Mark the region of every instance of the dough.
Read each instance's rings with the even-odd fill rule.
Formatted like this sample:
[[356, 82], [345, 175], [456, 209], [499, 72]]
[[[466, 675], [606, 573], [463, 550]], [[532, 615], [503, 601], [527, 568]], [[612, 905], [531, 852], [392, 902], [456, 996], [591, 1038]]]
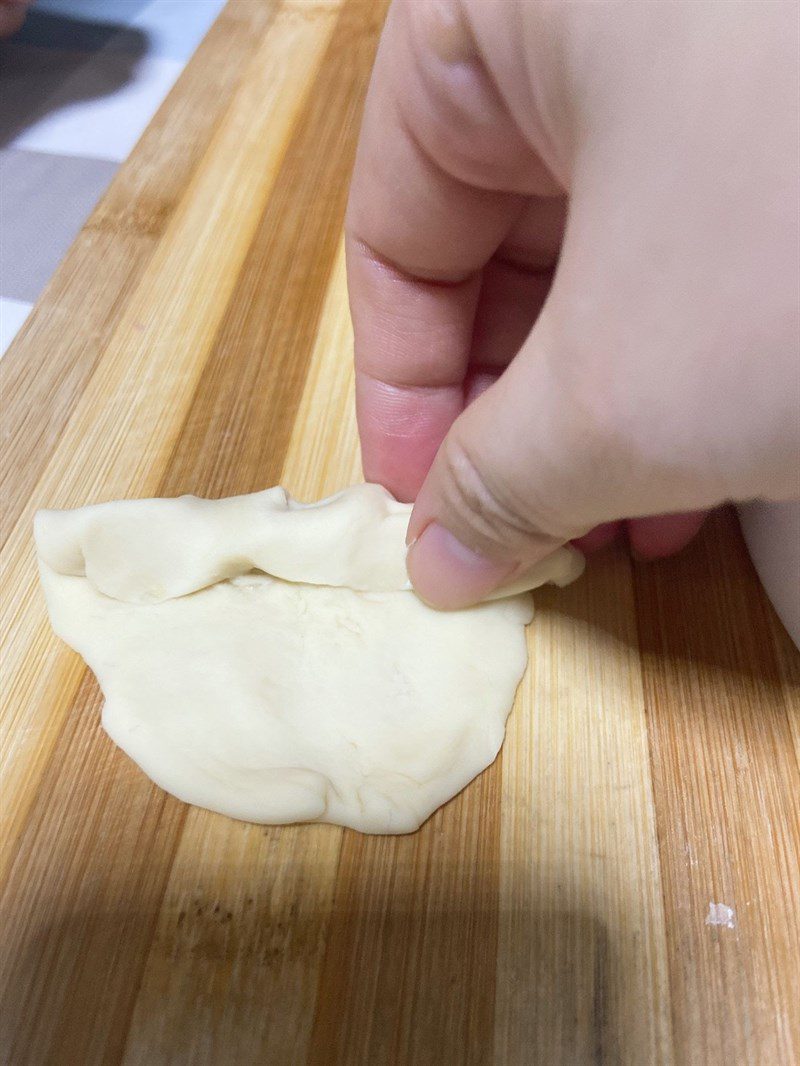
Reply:
[[[531, 596], [523, 593], [455, 613], [428, 608], [410, 589], [405, 568], [405, 532], [410, 511], [377, 485], [360, 485], [313, 505], [297, 503], [280, 488], [223, 500], [182, 498], [115, 502], [69, 511], [42, 511], [36, 517], [35, 532], [43, 585], [54, 631], [83, 656], [97, 676], [105, 696], [103, 724], [110, 736], [157, 784], [181, 799], [244, 820], [268, 823], [327, 821], [378, 834], [411, 832], [495, 759], [527, 656], [524, 628], [532, 616]], [[581, 554], [566, 548], [544, 562], [540, 580], [570, 581], [582, 570]]]

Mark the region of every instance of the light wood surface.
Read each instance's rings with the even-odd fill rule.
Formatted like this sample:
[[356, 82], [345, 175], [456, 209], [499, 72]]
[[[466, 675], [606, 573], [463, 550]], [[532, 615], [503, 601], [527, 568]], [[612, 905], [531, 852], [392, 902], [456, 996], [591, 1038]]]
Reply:
[[[333, 827], [252, 827], [183, 805], [155, 788], [100, 730], [98, 688], [80, 660], [50, 633], [34, 567], [30, 520], [36, 508], [152, 494], [229, 495], [280, 483], [310, 499], [359, 479], [341, 226], [359, 116], [385, 5], [369, 0], [231, 1], [92, 217], [0, 366], [2, 394], [2, 839], [0, 1061], [15, 1064], [169, 1064], [582, 1066], [586, 1064], [793, 1064], [800, 1061], [800, 774], [800, 661], [760, 590], [731, 514], [715, 515], [699, 542], [676, 561], [639, 566], [618, 551], [596, 559], [576, 586], [541, 593], [529, 635], [530, 662], [498, 761], [413, 836], [369, 838]], [[706, 925], [710, 902], [735, 908], [734, 928]]]

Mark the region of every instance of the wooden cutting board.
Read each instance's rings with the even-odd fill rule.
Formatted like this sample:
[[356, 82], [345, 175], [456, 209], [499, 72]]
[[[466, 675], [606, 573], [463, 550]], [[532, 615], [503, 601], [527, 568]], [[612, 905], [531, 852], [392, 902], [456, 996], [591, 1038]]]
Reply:
[[[800, 662], [758, 586], [732, 515], [720, 514], [681, 559], [640, 566], [621, 553], [598, 557], [575, 587], [541, 594], [530, 634], [530, 662], [498, 761], [412, 837], [371, 838], [333, 827], [259, 827], [188, 808], [157, 789], [104, 735], [99, 724], [100, 694], [81, 660], [51, 635], [35, 571], [30, 522], [36, 509], [155, 494], [229, 495], [279, 483], [306, 499], [333, 491], [360, 477], [352, 399], [351, 344], [340, 233], [360, 111], [383, 13], [383, 3], [232, 0], [91, 218], [2, 364], [3, 655], [2, 1062], [18, 1064], [384, 1064], [581, 1066], [585, 1064], [787, 1064], [800, 1062], [798, 959]], [[711, 902], [733, 908], [730, 926], [706, 924]]]

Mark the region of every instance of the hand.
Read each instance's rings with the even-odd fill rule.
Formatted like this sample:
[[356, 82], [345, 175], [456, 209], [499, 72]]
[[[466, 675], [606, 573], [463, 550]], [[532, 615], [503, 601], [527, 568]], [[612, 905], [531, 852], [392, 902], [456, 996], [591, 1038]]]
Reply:
[[728, 499], [800, 497], [800, 368], [798, 364], [798, 188], [796, 7], [792, 3], [546, 4], [517, 0], [395, 0], [381, 41], [366, 106], [347, 218], [348, 277], [355, 333], [358, 415], [366, 477], [415, 502], [410, 528], [409, 572], [420, 594], [439, 607], [472, 603], [565, 541], [585, 536], [588, 547], [610, 537], [625, 517], [632, 546], [650, 557], [676, 551], [698, 530], [704, 510]]

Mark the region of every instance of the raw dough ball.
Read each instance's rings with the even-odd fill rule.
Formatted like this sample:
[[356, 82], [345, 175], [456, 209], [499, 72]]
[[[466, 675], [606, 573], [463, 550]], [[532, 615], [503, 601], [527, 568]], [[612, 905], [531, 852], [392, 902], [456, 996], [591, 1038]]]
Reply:
[[[316, 505], [299, 505], [279, 489], [215, 502], [188, 497], [103, 504], [70, 512], [40, 512], [35, 523], [41, 574], [54, 630], [94, 669], [106, 698], [102, 721], [108, 733], [156, 783], [181, 799], [241, 819], [269, 823], [328, 821], [372, 833], [410, 832], [494, 760], [527, 656], [524, 629], [532, 614], [530, 595], [519, 595], [457, 612], [439, 612], [426, 607], [406, 585], [404, 535], [410, 510], [377, 486], [358, 486]], [[565, 581], [580, 571], [580, 556], [566, 551], [555, 570]]]

